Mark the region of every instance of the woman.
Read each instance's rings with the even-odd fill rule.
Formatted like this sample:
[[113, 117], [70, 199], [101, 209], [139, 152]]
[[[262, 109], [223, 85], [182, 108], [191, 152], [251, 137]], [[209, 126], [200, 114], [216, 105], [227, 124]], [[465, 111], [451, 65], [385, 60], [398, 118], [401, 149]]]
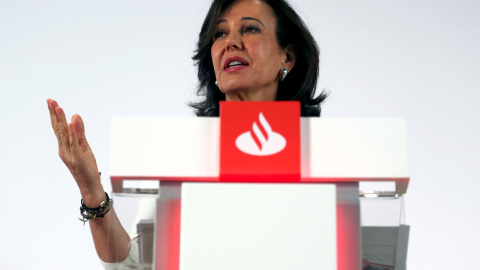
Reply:
[[[203, 24], [199, 37], [196, 53], [193, 58], [197, 62], [199, 85], [198, 94], [206, 98], [200, 102], [192, 104], [198, 116], [219, 116], [219, 101], [224, 100], [283, 100], [300, 100], [302, 116], [320, 116], [320, 104], [327, 96], [323, 93], [314, 99], [319, 70], [319, 52], [316, 42], [298, 15], [285, 1], [266, 0], [264, 1], [214, 1]], [[235, 21], [221, 21], [224, 14], [241, 4], [236, 2], [244, 2], [242, 6], [236, 8], [240, 10], [249, 6], [253, 9], [257, 6], [265, 7], [263, 14], [258, 14], [268, 22], [263, 24], [253, 20], [247, 20], [239, 21], [245, 24], [235, 25]], [[235, 84], [232, 80], [234, 76], [221, 76], [229, 74], [236, 76], [236, 72], [229, 72], [222, 65], [230, 55], [246, 56], [252, 63], [247, 63], [249, 68], [238, 72], [237, 81], [242, 80], [250, 85]], [[265, 82], [256, 80], [252, 73], [260, 69], [266, 69], [272, 74], [254, 74], [267, 78], [274, 90], [265, 92], [269, 94], [261, 97], [252, 94], [236, 94], [249, 92], [241, 89], [252, 88], [257, 88], [257, 94], [265, 89], [257, 87]], [[272, 48], [277, 54], [279, 63], [272, 60], [267, 62], [260, 57], [267, 57], [261, 52]], [[230, 34], [229, 27], [240, 27]], [[239, 31], [244, 31], [241, 36]]]
[[[198, 116], [219, 116], [219, 100], [263, 101], [284, 100], [300, 100], [302, 116], [320, 116], [319, 104], [327, 97], [324, 93], [314, 99], [314, 94], [318, 76], [318, 67], [319, 55], [316, 43], [302, 21], [292, 8], [283, 0], [215, 0], [212, 4], [200, 32], [196, 53], [193, 58], [198, 66], [199, 87], [197, 94], [204, 98], [200, 102], [192, 104]], [[54, 100], [48, 99], [48, 104], [52, 125], [58, 140], [60, 157], [69, 169], [77, 183], [82, 197], [84, 210], [84, 222], [88, 219], [97, 252], [101, 260], [108, 263], [123, 261], [128, 256], [130, 238], [120, 223], [113, 209], [109, 209], [109, 200], [101, 184], [96, 161], [85, 137], [85, 131], [82, 119], [79, 115], [73, 115], [71, 124], [67, 124], [64, 112]]]

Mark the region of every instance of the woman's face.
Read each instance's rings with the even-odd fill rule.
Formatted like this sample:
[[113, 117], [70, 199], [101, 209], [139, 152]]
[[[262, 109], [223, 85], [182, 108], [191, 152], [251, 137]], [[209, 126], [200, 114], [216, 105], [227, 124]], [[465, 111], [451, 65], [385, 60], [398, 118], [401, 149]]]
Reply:
[[219, 89], [226, 94], [226, 100], [240, 100], [271, 101], [275, 100], [281, 71], [285, 67], [289, 72], [294, 64], [294, 55], [290, 48], [282, 49], [278, 44], [276, 37], [276, 21], [274, 13], [271, 7], [262, 1], [258, 0], [241, 0], [236, 2], [224, 12], [217, 23], [213, 44], [211, 50], [212, 60]]

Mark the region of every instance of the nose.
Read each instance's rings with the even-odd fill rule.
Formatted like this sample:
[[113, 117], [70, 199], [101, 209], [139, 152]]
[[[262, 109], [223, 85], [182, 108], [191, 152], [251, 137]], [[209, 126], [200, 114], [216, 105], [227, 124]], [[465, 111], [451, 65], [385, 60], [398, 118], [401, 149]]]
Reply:
[[243, 48], [242, 39], [241, 35], [238, 33], [230, 33], [227, 37], [225, 45], [226, 45], [226, 51], [236, 50], [240, 50]]

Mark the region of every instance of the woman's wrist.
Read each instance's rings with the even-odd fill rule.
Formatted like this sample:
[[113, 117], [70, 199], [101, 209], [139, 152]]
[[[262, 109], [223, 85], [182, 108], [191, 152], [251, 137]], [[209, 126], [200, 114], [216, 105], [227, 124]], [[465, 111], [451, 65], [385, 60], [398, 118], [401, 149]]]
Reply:
[[86, 190], [80, 190], [81, 196], [83, 201], [86, 206], [91, 208], [98, 207], [102, 201], [106, 200], [105, 190], [104, 192], [103, 186], [100, 185], [98, 188]]
[[101, 202], [105, 200], [105, 192], [101, 183], [101, 174], [100, 172], [92, 177], [95, 179], [75, 179], [81, 194], [81, 197], [84, 203], [88, 207], [97, 207]]

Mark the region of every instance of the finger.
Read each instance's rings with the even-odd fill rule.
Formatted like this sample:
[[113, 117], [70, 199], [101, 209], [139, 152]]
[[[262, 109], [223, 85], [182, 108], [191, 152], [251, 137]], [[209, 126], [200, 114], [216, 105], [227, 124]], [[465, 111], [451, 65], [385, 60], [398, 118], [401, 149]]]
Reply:
[[69, 143], [70, 148], [70, 152], [75, 156], [78, 156], [79, 152], [79, 146], [76, 128], [72, 120], [72, 123], [69, 123], [69, 129], [68, 136], [69, 134], [69, 139], [70, 145]]
[[69, 134], [69, 130], [70, 130], [66, 120], [64, 112], [61, 107], [57, 107], [56, 106], [55, 111], [57, 118], [57, 124], [55, 128], [55, 132], [57, 135], [59, 145], [59, 149], [61, 153], [64, 152], [62, 153], [68, 154], [69, 148], [70, 150]]
[[[64, 119], [64, 113], [62, 109], [61, 109], [56, 101], [51, 99], [48, 99], [47, 101], [49, 105], [49, 109], [50, 113], [52, 127], [59, 143], [60, 143], [62, 138], [60, 136], [62, 133], [58, 131], [63, 129], [65, 132], [67, 131], [66, 126], [66, 122], [65, 120], [63, 124], [62, 122], [61, 124], [57, 110], [60, 109]], [[62, 128], [62, 123], [63, 125], [63, 127]]]
[[75, 125], [73, 123], [69, 123], [69, 131], [68, 136], [69, 134], [69, 139], [70, 145], [69, 143], [70, 157], [69, 163], [68, 165], [71, 172], [75, 179], [78, 181], [77, 176], [82, 173], [81, 172], [81, 166], [78, 162], [82, 163], [81, 162], [82, 158], [82, 154], [79, 147], [76, 129]]
[[76, 114], [72, 116], [72, 122], [74, 126], [77, 140], [79, 145], [83, 152], [84, 151], [89, 148], [89, 147], [85, 134], [85, 129], [83, 121], [80, 115]]
[[55, 128], [58, 121], [57, 118], [55, 111], [55, 107], [58, 107], [58, 105], [55, 101], [51, 99], [47, 99], [47, 102], [50, 116], [51, 124], [52, 127], [55, 132]]
[[66, 150], [64, 141], [62, 134], [65, 134], [66, 129], [61, 127], [59, 123], [59, 117], [56, 111], [61, 108], [59, 107], [57, 102], [51, 99], [47, 99], [47, 102], [49, 110], [51, 120], [51, 124], [57, 139], [59, 150], [59, 155], [61, 159], [65, 162], [67, 162], [69, 153], [69, 149], [67, 149]]

